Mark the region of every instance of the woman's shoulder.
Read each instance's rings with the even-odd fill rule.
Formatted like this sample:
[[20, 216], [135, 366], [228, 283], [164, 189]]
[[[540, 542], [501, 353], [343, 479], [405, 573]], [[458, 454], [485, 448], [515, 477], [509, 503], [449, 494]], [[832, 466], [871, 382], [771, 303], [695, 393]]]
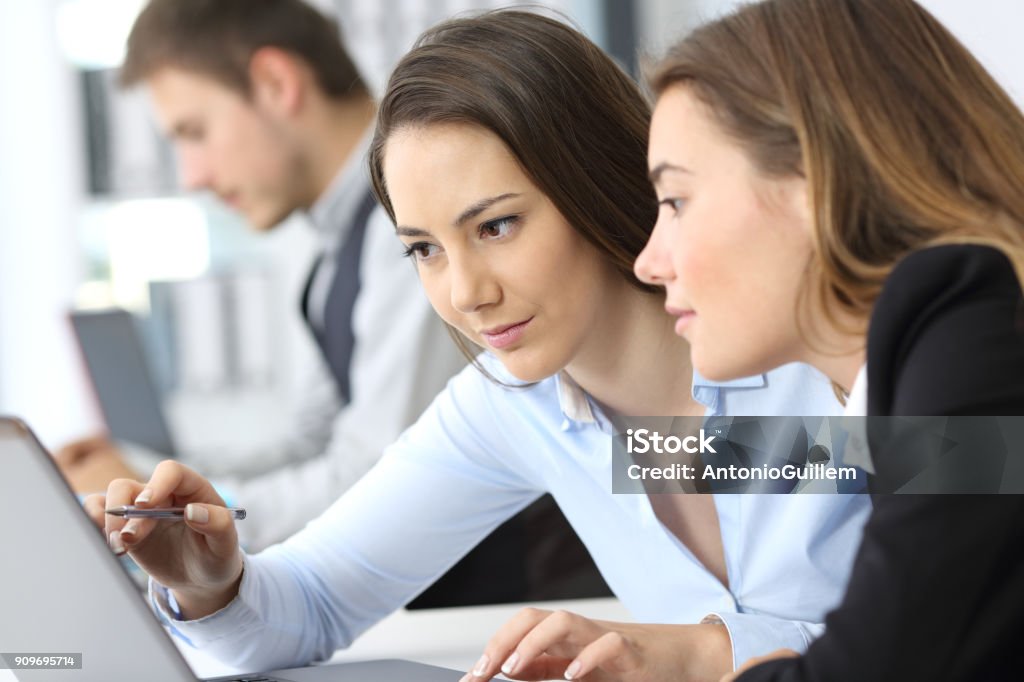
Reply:
[[893, 307], [915, 306], [933, 301], [944, 302], [961, 297], [1001, 295], [1019, 297], [1021, 288], [1011, 262], [1004, 252], [994, 247], [971, 244], [948, 244], [913, 251], [897, 263], [887, 279], [875, 308], [876, 317]]
[[1012, 263], [999, 249], [978, 245], [943, 245], [913, 252], [898, 263], [886, 281], [873, 312], [868, 335], [869, 412], [873, 414], [952, 414], [1024, 407], [1024, 388], [1005, 390], [1007, 380], [1024, 387], [1024, 298]]
[[958, 244], [937, 246], [913, 252], [905, 257], [893, 268], [873, 309], [868, 338], [868, 347], [878, 350], [897, 344], [904, 346], [913, 342], [917, 334], [937, 319], [958, 308], [994, 298], [1016, 303], [1021, 300], [1021, 287], [1011, 262], [1002, 251], [988, 246]]

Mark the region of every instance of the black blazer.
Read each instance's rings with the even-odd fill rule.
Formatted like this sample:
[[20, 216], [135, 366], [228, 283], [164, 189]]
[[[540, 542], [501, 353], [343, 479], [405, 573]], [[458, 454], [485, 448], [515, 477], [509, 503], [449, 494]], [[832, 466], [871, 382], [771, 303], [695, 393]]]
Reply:
[[[810, 682], [902, 680], [1010, 680], [1024, 677], [1024, 531], [1024, 495], [874, 495], [874, 504], [842, 604], [825, 618], [827, 630], [801, 658], [766, 663], [739, 677], [742, 682]], [[868, 338], [868, 410], [870, 415], [1024, 415], [1024, 300], [1014, 271], [1003, 253], [987, 247], [954, 245], [931, 248], [907, 256], [890, 274], [872, 315]], [[897, 455], [882, 444], [871, 443], [876, 468]], [[1008, 443], [1010, 457], [1024, 456], [1024, 443]]]

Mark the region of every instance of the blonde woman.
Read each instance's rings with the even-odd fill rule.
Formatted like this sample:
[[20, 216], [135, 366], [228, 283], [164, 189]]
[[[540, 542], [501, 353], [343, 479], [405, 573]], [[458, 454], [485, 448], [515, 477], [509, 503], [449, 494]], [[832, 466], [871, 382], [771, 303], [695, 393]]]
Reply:
[[[768, 0], [741, 9], [694, 32], [671, 50], [650, 77], [657, 101], [652, 123], [648, 162], [661, 207], [657, 227], [634, 269], [643, 281], [664, 287], [677, 332], [689, 341], [694, 367], [719, 381], [800, 360], [821, 369], [848, 398], [848, 414], [875, 415], [1022, 415], [1024, 407], [1024, 118], [1008, 96], [951, 33], [912, 0]], [[786, 651], [738, 676], [741, 681], [1005, 680], [1020, 678], [1024, 653], [1017, 640], [1024, 629], [1024, 497], [1008, 495], [935, 495], [877, 495], [843, 603], [826, 620], [827, 631], [800, 657]], [[668, 626], [578, 625], [531, 641], [531, 651], [559, 647], [576, 652], [574, 679], [683, 680], [688, 665]], [[872, 460], [879, 473], [891, 469], [901, 453], [883, 439], [872, 442]], [[741, 334], [735, 320], [753, 323], [759, 334]]]

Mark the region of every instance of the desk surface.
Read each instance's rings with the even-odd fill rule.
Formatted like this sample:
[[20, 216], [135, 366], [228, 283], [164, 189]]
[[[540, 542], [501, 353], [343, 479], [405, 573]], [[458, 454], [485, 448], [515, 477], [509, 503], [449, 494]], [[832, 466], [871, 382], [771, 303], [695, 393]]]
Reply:
[[[330, 662], [339, 662], [387, 658], [399, 658], [461, 670], [469, 670], [478, 658], [491, 635], [525, 604], [451, 608], [396, 612], [366, 632], [349, 649], [336, 652]], [[632, 620], [625, 608], [614, 598], [534, 603], [533, 605], [552, 610], [565, 609], [593, 618], [624, 621]], [[211, 677], [239, 672], [175, 640], [199, 678]], [[0, 682], [16, 682], [13, 672], [0, 669]]]

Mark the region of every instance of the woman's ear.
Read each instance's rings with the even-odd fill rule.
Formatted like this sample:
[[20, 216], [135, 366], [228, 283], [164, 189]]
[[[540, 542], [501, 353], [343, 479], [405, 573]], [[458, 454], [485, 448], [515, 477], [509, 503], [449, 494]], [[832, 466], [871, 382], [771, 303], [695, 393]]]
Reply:
[[813, 222], [814, 218], [809, 190], [808, 179], [803, 175], [794, 175], [784, 180], [784, 195], [785, 207], [789, 214], [807, 236], [811, 237], [813, 232]]
[[303, 106], [305, 91], [309, 77], [308, 71], [300, 59], [284, 50], [274, 47], [263, 47], [254, 52], [249, 63], [249, 76], [252, 100], [255, 107], [278, 117], [289, 118], [298, 113]]

